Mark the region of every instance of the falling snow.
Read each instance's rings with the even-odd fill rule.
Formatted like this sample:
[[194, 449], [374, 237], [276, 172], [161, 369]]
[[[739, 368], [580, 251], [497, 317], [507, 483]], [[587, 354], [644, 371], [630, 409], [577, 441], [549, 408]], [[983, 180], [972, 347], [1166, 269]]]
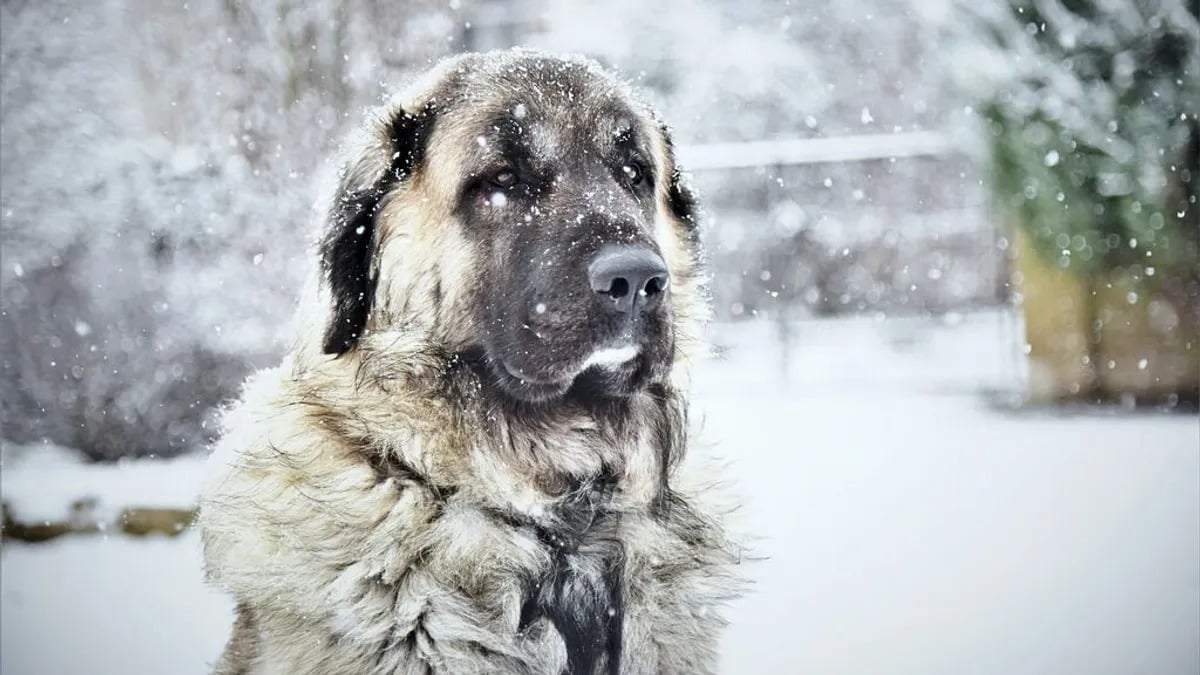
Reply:
[[[871, 0], [859, 3], [609, 2], [494, 3], [472, 0], [411, 4], [282, 1], [274, 3], [55, 2], [3, 3], [0, 159], [0, 303], [5, 508], [58, 510], [83, 497], [191, 501], [200, 456], [217, 431], [212, 411], [235, 396], [246, 374], [278, 361], [330, 205], [329, 185], [363, 178], [338, 166], [345, 141], [370, 109], [443, 55], [512, 44], [587, 54], [619, 70], [667, 121], [685, 180], [700, 197], [717, 359], [696, 364], [697, 452], [712, 447], [745, 492], [746, 530], [762, 539], [755, 593], [734, 605], [721, 672], [1196, 672], [1200, 499], [1192, 393], [1152, 389], [1175, 373], [1195, 373], [1195, 342], [1182, 337], [1200, 302], [1194, 162], [1186, 156], [1200, 80], [1195, 9], [1179, 0], [1109, 2], [1092, 24], [1052, 3]], [[130, 541], [109, 535], [3, 547], [3, 672], [207, 672], [228, 630], [231, 606], [203, 586], [194, 532], [179, 539]], [[473, 192], [471, 204], [527, 231], [548, 221], [516, 191]], [[585, 103], [552, 93], [495, 107], [535, 132], [547, 105]], [[1085, 373], [1061, 392], [1069, 405], [1032, 404], [1033, 385], [1060, 372]], [[462, 152], [492, 161], [502, 152], [495, 129], [468, 131]], [[534, 332], [573, 314], [552, 299], [521, 310]], [[596, 364], [626, 363], [628, 347], [595, 352]], [[1175, 55], [1189, 71], [1171, 80], [1168, 64], [1143, 61]], [[1006, 172], [989, 163], [1004, 148], [1020, 150]], [[1046, 317], [1025, 314], [1047, 296], [1061, 301]], [[37, 459], [10, 464], [16, 446]], [[1108, 80], [1080, 80], [1092, 68]], [[1063, 286], [1036, 289], [1043, 276]], [[1113, 382], [1137, 389], [1101, 392]]]

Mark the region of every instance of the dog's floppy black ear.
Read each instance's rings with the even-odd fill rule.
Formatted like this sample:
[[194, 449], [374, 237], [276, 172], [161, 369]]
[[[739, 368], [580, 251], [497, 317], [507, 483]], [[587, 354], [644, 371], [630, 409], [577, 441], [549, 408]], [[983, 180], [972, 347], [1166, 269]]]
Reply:
[[666, 146], [671, 174], [667, 178], [667, 204], [673, 216], [687, 226], [689, 234], [695, 241], [699, 236], [699, 205], [695, 194], [691, 188], [678, 163], [670, 129], [663, 123], [660, 127]]
[[372, 265], [377, 213], [384, 198], [420, 165], [433, 118], [433, 106], [428, 106], [417, 114], [398, 109], [383, 127], [391, 143], [387, 150], [390, 163], [382, 173], [372, 177], [370, 164], [379, 160], [368, 156], [348, 167], [329, 215], [327, 228], [320, 245], [320, 255], [324, 279], [329, 285], [333, 305], [331, 319], [324, 336], [324, 353], [341, 355], [352, 347], [366, 325], [377, 281]]

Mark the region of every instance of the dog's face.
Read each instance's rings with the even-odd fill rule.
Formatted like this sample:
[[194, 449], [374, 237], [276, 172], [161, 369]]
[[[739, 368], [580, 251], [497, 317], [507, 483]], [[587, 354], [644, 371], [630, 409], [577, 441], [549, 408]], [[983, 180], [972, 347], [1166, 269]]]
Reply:
[[359, 331], [421, 325], [439, 348], [472, 359], [503, 394], [522, 401], [550, 401], [571, 392], [608, 397], [627, 395], [667, 376], [674, 358], [678, 305], [694, 301], [697, 258], [692, 198], [680, 182], [664, 127], [619, 84], [590, 64], [512, 51], [463, 57], [434, 77], [414, 104], [385, 114], [376, 151], [392, 152], [385, 171], [354, 167], [333, 215], [324, 248], [325, 268], [335, 299], [335, 313], [327, 335], [326, 352], [340, 353], [354, 347]]

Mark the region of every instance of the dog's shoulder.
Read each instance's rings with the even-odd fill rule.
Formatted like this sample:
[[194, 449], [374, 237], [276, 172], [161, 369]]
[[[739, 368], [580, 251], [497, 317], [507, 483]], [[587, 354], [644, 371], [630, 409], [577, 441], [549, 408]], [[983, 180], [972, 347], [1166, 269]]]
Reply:
[[362, 446], [339, 431], [335, 412], [309, 393], [312, 385], [297, 381], [285, 367], [256, 373], [248, 382], [241, 400], [224, 414], [225, 433], [211, 455], [200, 501], [200, 524], [208, 569], [215, 580], [245, 601], [288, 602], [297, 611], [325, 612], [335, 598], [321, 598], [348, 569], [374, 565], [373, 574], [401, 568], [415, 552], [406, 548], [404, 535], [418, 532], [432, 519], [433, 495], [371, 459]]

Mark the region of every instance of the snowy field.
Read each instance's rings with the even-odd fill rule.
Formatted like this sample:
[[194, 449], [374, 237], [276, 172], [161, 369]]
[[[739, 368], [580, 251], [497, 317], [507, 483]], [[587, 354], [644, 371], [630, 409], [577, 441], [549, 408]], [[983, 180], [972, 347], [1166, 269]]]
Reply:
[[[1017, 329], [1004, 314], [978, 314], [943, 322], [858, 319], [804, 323], [796, 332], [785, 374], [769, 323], [714, 330], [714, 340], [730, 349], [698, 373], [696, 398], [708, 450], [729, 465], [727, 474], [745, 500], [740, 525], [758, 536], [756, 549], [765, 559], [746, 568], [755, 590], [731, 609], [722, 673], [1183, 674], [1200, 672], [1200, 425], [1196, 416], [1113, 410], [1059, 415], [1036, 411], [1006, 412], [980, 393], [1012, 388], [1018, 362], [1009, 346]], [[67, 537], [42, 545], [5, 545], [2, 555], [1, 669], [5, 675], [203, 674], [222, 647], [230, 622], [231, 603], [203, 585], [195, 533], [172, 539], [96, 535]], [[132, 500], [187, 501], [194, 492], [198, 461], [81, 469], [51, 456], [6, 464], [3, 480], [6, 497], [34, 511], [89, 490], [105, 505], [126, 488]]]

